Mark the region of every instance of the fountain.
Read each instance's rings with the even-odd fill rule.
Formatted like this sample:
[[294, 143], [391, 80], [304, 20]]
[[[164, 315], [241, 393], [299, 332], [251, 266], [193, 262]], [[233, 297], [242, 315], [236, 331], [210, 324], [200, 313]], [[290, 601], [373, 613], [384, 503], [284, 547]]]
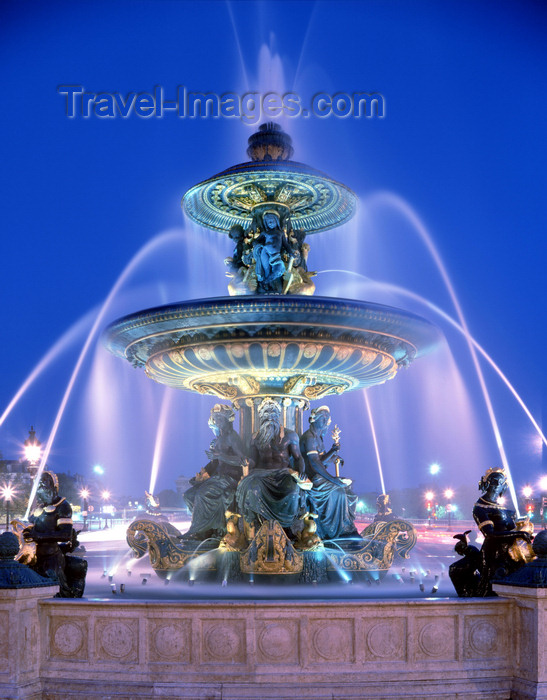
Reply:
[[[227, 511], [236, 511], [241, 537], [226, 542], [227, 520], [221, 512], [216, 531], [190, 537], [180, 534], [173, 526], [154, 519], [138, 519], [128, 529], [128, 541], [137, 556], [143, 556], [147, 544], [154, 570], [161, 575], [180, 570], [204, 573], [232, 571], [234, 576], [300, 575], [300, 580], [329, 580], [329, 573], [385, 574], [397, 552], [405, 556], [417, 540], [413, 526], [403, 520], [379, 521], [358, 534], [354, 527], [328, 528], [318, 506], [318, 490], [327, 490], [322, 509], [331, 510], [337, 497], [353, 523], [356, 500], [348, 486], [352, 481], [328, 474], [321, 462], [336, 461], [334, 453], [324, 451], [322, 440], [328, 421], [322, 429], [320, 441], [303, 450], [304, 413], [315, 400], [384, 383], [434, 347], [441, 336], [435, 327], [423, 318], [396, 308], [366, 302], [314, 296], [313, 272], [308, 269], [309, 236], [340, 226], [354, 215], [357, 197], [344, 185], [292, 159], [292, 139], [274, 123], [264, 124], [249, 139], [249, 162], [232, 167], [191, 188], [183, 197], [183, 209], [196, 224], [228, 235], [235, 243], [234, 255], [226, 260], [229, 297], [187, 301], [140, 311], [113, 322], [105, 332], [105, 344], [112, 353], [145, 370], [148, 377], [161, 384], [229, 401], [239, 414], [240, 464], [233, 464], [233, 497], [226, 498]], [[264, 478], [253, 471], [272, 467], [255, 441], [263, 419], [261, 411], [268, 401], [278, 416], [281, 429], [294, 444], [285, 460], [276, 465], [293, 472], [284, 485], [266, 483], [276, 494], [259, 497], [260, 505], [246, 503], [266, 488]], [[264, 498], [291, 499], [290, 513], [282, 513], [264, 505]], [[309, 510], [315, 511], [321, 537], [299, 538], [299, 533], [310, 527]], [[251, 473], [244, 476], [244, 456], [251, 460]], [[318, 477], [306, 480], [304, 472], [313, 477], [315, 458]], [[333, 440], [339, 450], [339, 431], [333, 431]], [[276, 438], [271, 438], [267, 446], [271, 453]]]
[[[367, 389], [395, 378], [400, 370], [434, 348], [441, 335], [428, 321], [398, 309], [355, 300], [314, 296], [313, 273], [308, 267], [309, 237], [348, 220], [355, 210], [355, 196], [347, 187], [291, 159], [290, 137], [268, 124], [250, 139], [250, 162], [229, 169], [190, 189], [182, 201], [187, 214], [197, 223], [230, 236], [236, 248], [227, 262], [230, 296], [181, 302], [134, 313], [111, 324], [103, 336], [108, 348], [159, 383], [217, 399], [208, 420], [215, 436], [207, 453], [211, 463], [199, 470], [185, 498], [194, 507], [191, 529], [183, 534], [164, 518], [151, 486], [147, 495], [148, 515], [131, 523], [126, 538], [137, 556], [147, 555], [162, 584], [127, 564], [127, 580], [113, 580], [124, 556], [102, 572], [109, 595], [72, 600], [52, 599], [57, 587], [20, 585], [13, 563], [5, 567], [11, 585], [0, 589], [0, 629], [6, 631], [0, 645], [0, 695], [11, 698], [183, 697], [188, 698], [355, 698], [477, 698], [525, 700], [546, 696], [547, 672], [540, 653], [546, 648], [545, 605], [545, 536], [533, 542], [536, 559], [501, 582], [489, 577], [507, 547], [489, 528], [493, 502], [477, 503], [476, 512], [490, 552], [488, 580], [477, 580], [478, 549], [460, 534], [458, 553], [465, 556], [449, 568], [463, 595], [497, 591], [500, 598], [454, 598], [437, 596], [443, 577], [436, 574], [429, 594], [428, 570], [399, 568], [390, 590], [384, 579], [396, 553], [404, 557], [416, 542], [413, 525], [393, 515], [387, 493], [379, 495], [376, 521], [360, 533], [354, 529], [354, 494], [342, 473], [341, 442], [347, 428], [334, 426], [330, 450], [323, 443], [330, 420], [330, 408], [320, 404], [323, 399], [362, 389], [380, 468], [379, 450]], [[170, 399], [163, 398], [151, 480], [155, 481], [162, 443], [169, 439], [164, 423]], [[54, 435], [82, 359], [104, 314], [104, 306], [85, 344], [55, 420]], [[367, 596], [352, 582], [379, 583], [384, 578], [383, 588]], [[501, 487], [501, 470], [489, 471], [484, 484]], [[529, 537], [521, 536], [513, 548], [530, 557]], [[400, 598], [406, 578], [416, 593], [413, 600]], [[258, 581], [296, 586], [250, 588]], [[15, 554], [13, 539], [5, 544], [4, 560]], [[341, 585], [325, 589], [312, 585], [335, 581]], [[497, 518], [512, 526], [505, 508]], [[466, 326], [450, 319], [467, 338]], [[309, 408], [307, 431], [303, 416]]]

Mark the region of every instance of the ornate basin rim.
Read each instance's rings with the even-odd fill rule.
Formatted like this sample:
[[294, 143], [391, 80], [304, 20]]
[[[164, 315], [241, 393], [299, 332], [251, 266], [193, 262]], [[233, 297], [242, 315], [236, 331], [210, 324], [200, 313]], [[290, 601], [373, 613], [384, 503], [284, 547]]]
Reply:
[[103, 335], [103, 341], [110, 352], [120, 357], [128, 358], [127, 350], [136, 343], [149, 339], [170, 336], [177, 342], [184, 336], [210, 330], [216, 333], [224, 329], [267, 329], [271, 327], [272, 332], [301, 327], [308, 332], [320, 333], [329, 329], [345, 332], [376, 334], [402, 342], [414, 348], [417, 356], [425, 354], [437, 345], [441, 337], [440, 331], [427, 320], [413, 313], [376, 303], [345, 299], [334, 299], [325, 297], [285, 296], [261, 296], [221, 297], [191, 300], [146, 309], [120, 318], [107, 327]]
[[305, 230], [308, 235], [331, 229], [346, 223], [354, 214], [358, 202], [354, 192], [345, 185], [332, 179], [323, 173], [297, 161], [281, 160], [277, 161], [252, 161], [235, 165], [191, 187], [184, 195], [181, 203], [185, 212], [193, 221], [206, 228], [227, 234], [233, 225], [247, 225], [252, 217], [251, 207], [244, 203], [246, 198], [241, 192], [237, 193], [239, 188], [254, 187], [258, 191], [272, 189], [270, 193], [262, 192], [262, 203], [279, 201], [272, 191], [283, 186], [299, 191], [286, 203], [291, 212], [294, 226]]

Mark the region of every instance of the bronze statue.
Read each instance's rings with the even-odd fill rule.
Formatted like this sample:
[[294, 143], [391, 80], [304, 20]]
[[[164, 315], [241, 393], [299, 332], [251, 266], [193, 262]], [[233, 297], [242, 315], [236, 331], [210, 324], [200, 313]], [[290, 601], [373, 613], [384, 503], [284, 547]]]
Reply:
[[354, 524], [357, 497], [351, 490], [351, 480], [330, 474], [327, 469], [328, 464], [339, 460], [340, 443], [335, 438], [330, 449], [326, 451], [323, 439], [331, 422], [330, 411], [326, 405], [312, 410], [309, 419], [310, 426], [300, 439], [301, 451], [305, 458], [306, 474], [313, 484], [307, 495], [311, 512], [318, 514], [317, 531], [320, 538], [326, 540], [342, 538], [359, 537]]
[[469, 545], [467, 539], [468, 532], [454, 537], [460, 541], [456, 546], [457, 553], [464, 554], [464, 558], [450, 565], [449, 574], [459, 596], [479, 596], [483, 597], [495, 595], [492, 590], [492, 580], [496, 577], [505, 577], [535, 557], [531, 548], [533, 527], [528, 517], [516, 519], [514, 511], [497, 502], [507, 488], [507, 475], [503, 469], [491, 469], [479, 481], [479, 489], [484, 492], [473, 507], [473, 517], [484, 537], [484, 541], [479, 552], [476, 547]]
[[206, 453], [210, 460], [191, 481], [192, 486], [184, 494], [184, 499], [192, 513], [192, 523], [185, 537], [202, 540], [211, 537], [223, 537], [226, 533], [226, 511], [233, 511], [235, 491], [243, 472], [243, 467], [246, 463], [246, 457], [241, 439], [233, 427], [235, 410], [226, 404], [216, 404], [211, 411], [209, 425], [215, 436]]
[[310, 247], [308, 243], [305, 242], [306, 232], [302, 229], [291, 229], [291, 233], [289, 237], [289, 242], [293, 248], [294, 266], [301, 268], [301, 271], [308, 272], [307, 261]]
[[391, 506], [390, 496], [387, 494], [380, 494], [376, 500], [377, 512], [373, 520], [374, 523], [379, 522], [389, 522], [397, 519], [397, 517], [393, 514]]
[[258, 409], [260, 421], [259, 429], [252, 439], [249, 458], [250, 466], [249, 474], [240, 483], [237, 489], [236, 499], [239, 511], [248, 525], [260, 525], [266, 520], [276, 520], [285, 528], [290, 527], [303, 505], [302, 490], [312, 486], [304, 475], [305, 465], [300, 451], [298, 433], [283, 427], [281, 419], [281, 405], [272, 399], [266, 397]]
[[297, 534], [295, 544], [295, 548], [304, 550], [317, 548], [321, 544], [321, 540], [317, 532], [317, 514], [306, 512], [300, 519], [302, 522], [302, 529]]
[[161, 505], [158, 499], [152, 494], [145, 490], [145, 496], [146, 514], [154, 516], [161, 516]]
[[243, 260], [244, 251], [245, 231], [241, 225], [235, 224], [229, 231], [229, 237], [235, 244], [233, 255], [230, 261], [230, 267], [234, 272], [238, 272], [240, 268], [245, 267]]
[[255, 241], [253, 247], [253, 255], [256, 263], [255, 268], [257, 283], [257, 293], [283, 293], [283, 277], [286, 271], [286, 267], [282, 257], [283, 253], [290, 261], [293, 253], [284, 231], [281, 227], [277, 211], [266, 211], [262, 216], [262, 222], [261, 233]]
[[[77, 548], [78, 543], [72, 520], [72, 508], [66, 499], [60, 496], [57, 476], [53, 472], [44, 471], [41, 476], [36, 496], [38, 505], [29, 519], [31, 524], [19, 532], [24, 541], [22, 550], [28, 557], [28, 544], [33, 541], [36, 545], [35, 557], [28, 563], [34, 571], [42, 576], [58, 580], [60, 589], [56, 597], [71, 598], [82, 597], [85, 586], [85, 578], [87, 571], [87, 560], [70, 554]], [[15, 527], [19, 524], [15, 520]]]

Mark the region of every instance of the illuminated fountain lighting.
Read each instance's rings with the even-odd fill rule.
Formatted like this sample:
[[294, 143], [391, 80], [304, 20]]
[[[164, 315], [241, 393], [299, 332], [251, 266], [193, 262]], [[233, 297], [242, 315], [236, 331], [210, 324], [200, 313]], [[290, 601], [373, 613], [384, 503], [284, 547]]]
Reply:
[[[278, 403], [285, 428], [303, 433], [303, 412], [324, 397], [383, 384], [416, 359], [435, 348], [440, 338], [437, 328], [421, 317], [392, 307], [347, 299], [313, 296], [315, 286], [306, 265], [308, 245], [304, 248], [302, 239], [340, 226], [353, 217], [357, 200], [349, 188], [304, 164], [291, 160], [293, 150], [290, 137], [274, 124], [264, 124], [249, 139], [249, 161], [229, 168], [189, 189], [182, 200], [185, 213], [200, 227], [226, 234], [237, 229], [242, 251], [241, 265], [229, 267], [229, 296], [178, 302], [133, 313], [110, 324], [104, 334], [106, 349], [144, 371], [150, 379], [170, 387], [231, 401], [239, 413], [242, 442], [248, 443], [256, 426], [259, 406], [266, 397]], [[254, 246], [268, 226], [266, 216], [272, 216], [292, 252], [283, 267], [283, 277], [270, 287], [261, 278]], [[372, 415], [369, 410], [382, 491], [386, 491]], [[155, 453], [161, 450], [167, 410], [159, 418]], [[137, 522], [130, 527], [133, 538], [139, 527], [150, 528]], [[191, 554], [193, 569], [201, 543]], [[155, 485], [157, 459], [151, 477]], [[181, 550], [179, 561], [188, 554]], [[153, 531], [147, 530], [149, 541]]]
[[[164, 443], [162, 434], [165, 429], [166, 421], [161, 421], [161, 416], [163, 415], [167, 416], [169, 411], [166, 407], [165, 411], [165, 415], [163, 411], [163, 402], [162, 404], [162, 409], [158, 423], [157, 433], [154, 451], [154, 458], [153, 462], [154, 468], [151, 477], [151, 484], [153, 478], [155, 484], [157, 477], [159, 466], [161, 462], [162, 447]], [[379, 454], [378, 440], [375, 438], [375, 449], [380, 469], [381, 469]], [[385, 488], [383, 484], [383, 476], [380, 470], [380, 478], [382, 483], [382, 490], [385, 491]], [[465, 333], [464, 329], [460, 326], [459, 328], [460, 332]], [[433, 308], [430, 302], [426, 302], [429, 308]], [[373, 419], [371, 410], [369, 416], [369, 420]], [[479, 352], [481, 352], [475, 341], [473, 341]], [[542, 433], [541, 438], [545, 443], [545, 437]], [[454, 324], [458, 323], [452, 319], [450, 320]], [[373, 421], [370, 426], [373, 430]], [[533, 420], [530, 414], [530, 419]], [[497, 370], [499, 374], [499, 367]], [[524, 410], [526, 410], [522, 403]], [[507, 386], [511, 389], [510, 385]]]
[[429, 233], [420, 218], [408, 203], [402, 198], [392, 192], [381, 192], [369, 196], [366, 201], [365, 206], [372, 206], [377, 203], [398, 211], [409, 221], [425, 245], [434, 261], [447, 290], [457, 315], [462, 331], [467, 342], [489, 416], [500, 455], [502, 465], [507, 474], [508, 485], [518, 518], [519, 514], [517, 496], [508, 460], [502, 440], [500, 431], [487, 387], [477, 355], [475, 346], [456, 292], [444, 263]]
[[376, 457], [382, 491], [380, 492], [383, 494], [387, 494], [386, 490], [383, 473], [378, 442], [375, 429], [372, 410], [366, 389], [363, 393], [370, 425]]
[[156, 435], [151, 471], [149, 488], [148, 490], [151, 495], [155, 493], [157, 477], [161, 461], [162, 452], [164, 444], [167, 423], [172, 401], [172, 393], [166, 390], [162, 399]]

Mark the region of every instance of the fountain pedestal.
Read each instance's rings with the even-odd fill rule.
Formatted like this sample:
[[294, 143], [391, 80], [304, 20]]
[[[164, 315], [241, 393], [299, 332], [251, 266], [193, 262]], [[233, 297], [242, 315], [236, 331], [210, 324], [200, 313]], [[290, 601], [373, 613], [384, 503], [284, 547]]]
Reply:
[[[3, 698], [92, 700], [114, 697], [148, 700], [160, 698], [234, 700], [292, 700], [296, 697], [313, 700], [384, 700], [420, 698], [424, 700], [527, 700], [545, 698], [544, 666], [534, 675], [533, 664], [544, 662], [544, 647], [536, 647], [536, 635], [527, 631], [544, 627], [545, 598], [539, 597], [518, 598], [412, 600], [276, 601], [160, 601], [99, 601], [50, 599], [27, 601], [27, 637], [22, 628], [19, 644], [13, 646], [13, 658], [34, 646], [31, 676], [11, 665], [3, 666], [0, 693]], [[519, 639], [527, 644], [518, 650]], [[37, 634], [32, 643], [32, 628]]]

